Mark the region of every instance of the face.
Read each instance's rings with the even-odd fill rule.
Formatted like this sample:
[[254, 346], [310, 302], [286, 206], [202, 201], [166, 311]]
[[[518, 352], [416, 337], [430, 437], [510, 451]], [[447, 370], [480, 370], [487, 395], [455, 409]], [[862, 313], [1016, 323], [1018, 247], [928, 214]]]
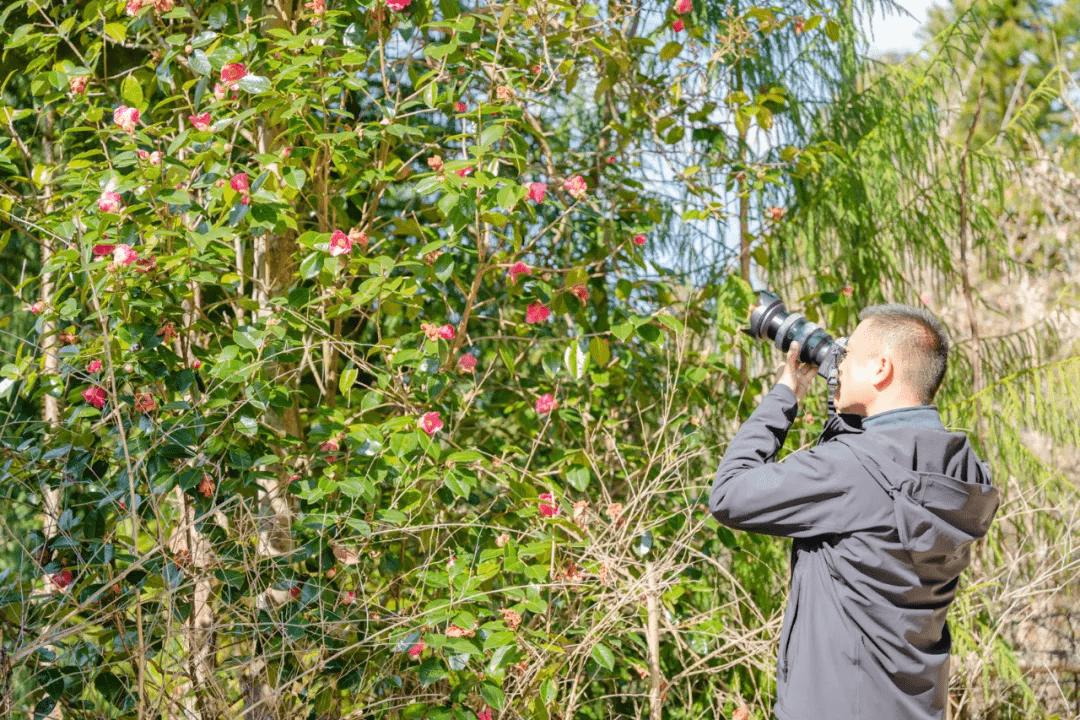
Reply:
[[869, 319], [860, 323], [850, 337], [846, 346], [846, 353], [838, 366], [838, 383], [834, 403], [838, 413], [848, 413], [866, 416], [868, 406], [880, 391], [874, 383], [880, 383], [883, 378], [883, 369], [882, 355], [873, 335]]

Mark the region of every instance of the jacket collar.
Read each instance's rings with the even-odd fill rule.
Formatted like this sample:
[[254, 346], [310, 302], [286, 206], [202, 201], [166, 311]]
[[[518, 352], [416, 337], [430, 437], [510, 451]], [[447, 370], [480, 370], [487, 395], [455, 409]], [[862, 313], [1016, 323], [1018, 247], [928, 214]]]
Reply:
[[862, 419], [861, 427], [875, 432], [900, 427], [917, 427], [938, 430], [945, 430], [936, 405], [922, 405], [895, 409], [879, 413]]

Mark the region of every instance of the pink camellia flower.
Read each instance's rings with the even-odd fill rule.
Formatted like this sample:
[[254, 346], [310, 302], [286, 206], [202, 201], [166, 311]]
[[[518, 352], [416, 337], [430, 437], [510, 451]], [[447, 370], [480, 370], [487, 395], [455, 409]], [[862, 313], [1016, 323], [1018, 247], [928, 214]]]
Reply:
[[82, 394], [86, 402], [101, 410], [105, 403], [107, 395], [103, 388], [94, 386], [83, 391]]
[[489, 707], [485, 707], [482, 711], [477, 714], [478, 720], [493, 720], [492, 709]]
[[285, 158], [289, 158], [291, 154], [292, 148], [291, 146], [286, 146], [282, 151], [282, 157]]
[[126, 11], [129, 16], [134, 16], [143, 8], [144, 4], [144, 0], [129, 0], [126, 5]]
[[72, 94], [83, 94], [86, 88], [88, 81], [88, 76], [76, 76], [69, 79], [69, 89]]
[[675, 7], [675, 12], [678, 14], [686, 14], [692, 11], [692, 0], [677, 0]]
[[553, 504], [556, 501], [552, 493], [543, 493], [538, 496], [539, 501], [538, 506], [540, 514], [548, 517], [552, 517], [559, 514], [559, 508]]
[[205, 112], [199, 115], [193, 115], [189, 117], [191, 123], [198, 131], [207, 131], [210, 129], [211, 121], [211, 117], [209, 112]]
[[467, 353], [459, 357], [458, 368], [463, 371], [470, 372], [474, 371], [478, 361], [474, 355]]
[[325, 14], [326, 8], [325, 0], [312, 0], [311, 2], [305, 3], [304, 7], [310, 9], [317, 19], [316, 22]]
[[227, 87], [219, 83], [215, 83], [213, 94], [216, 100], [221, 100], [225, 98], [227, 94]]
[[329, 243], [328, 251], [331, 256], [339, 256], [351, 252], [352, 248], [353, 240], [341, 230], [335, 230], [332, 234]]
[[517, 276], [522, 274], [531, 275], [531, 269], [523, 262], [516, 262], [511, 267], [508, 272], [512, 283], [516, 283]]
[[174, 0], [153, 0], [153, 2], [155, 9], [158, 13], [165, 13], [174, 9]]
[[455, 171], [459, 177], [464, 178], [473, 172], [474, 168], [471, 166], [465, 168], [459, 169]]
[[435, 341], [437, 342], [440, 336], [439, 331], [439, 327], [428, 323], [422, 323], [421, 328], [428, 340]]
[[[839, 294], [841, 294], [847, 297], [852, 297], [853, 295], [854, 289], [852, 285], [846, 285], [839, 290]], [[924, 304], [929, 304], [929, 300], [923, 299], [926, 294], [925, 294], [919, 298], [923, 300]]]
[[439, 327], [438, 332], [439, 337], [447, 340], [454, 339], [455, 335], [455, 328], [450, 324], [444, 324], [443, 326]]
[[510, 535], [503, 533], [496, 537], [496, 543], [497, 547], [503, 547], [510, 539]]
[[149, 154], [148, 160], [151, 166], [156, 166], [160, 165], [162, 161], [163, 155], [160, 151], [155, 151]]
[[149, 151], [142, 149], [137, 150], [138, 155], [141, 160], [147, 160], [150, 155]]
[[137, 393], [134, 398], [134, 406], [136, 411], [147, 413], [153, 411], [157, 406], [153, 396], [148, 393]]
[[230, 179], [230, 187], [235, 191], [239, 193], [246, 194], [249, 192], [249, 186], [248, 175], [245, 173], [238, 173]]
[[400, 11], [410, 5], [411, 0], [385, 0], [388, 8], [395, 11]]
[[606, 159], [607, 164], [612, 166], [615, 162], [615, 157], [609, 155]]
[[551, 315], [551, 311], [547, 307], [540, 303], [533, 303], [528, 306], [526, 317], [526, 323], [529, 324], [539, 323], [545, 320]]
[[774, 221], [780, 221], [784, 216], [786, 212], [784, 208], [776, 206], [771, 207], [767, 208], [766, 213], [768, 217]]
[[90, 362], [87, 367], [87, 372], [91, 373], [95, 373], [99, 372], [102, 368], [102, 364], [100, 360], [96, 359]]
[[231, 63], [222, 67], [220, 78], [222, 82], [232, 89], [237, 89], [237, 83], [247, 75], [246, 65], [239, 63]]
[[644, 245], [646, 242], [646, 235], [639, 234], [633, 238], [633, 242], [638, 245]]
[[684, 28], [684, 24], [682, 19], [676, 19], [672, 24], [673, 31], [677, 33], [681, 32]]
[[130, 265], [138, 260], [138, 253], [130, 246], [126, 244], [118, 244], [113, 251], [113, 261], [120, 266], [126, 266]]
[[459, 101], [455, 103], [454, 109], [458, 113], [464, 113], [467, 109], [466, 105], [463, 102]]
[[586, 195], [587, 187], [583, 178], [579, 175], [575, 175], [569, 179], [564, 184], [564, 188], [573, 198], [580, 200]]
[[44, 309], [45, 305], [43, 301], [37, 301], [30, 306], [30, 311], [34, 314], [38, 314]]
[[545, 393], [536, 400], [536, 410], [538, 414], [546, 414], [552, 411], [557, 406], [557, 402], [553, 396], [549, 393]]
[[356, 601], [355, 592], [352, 591], [342, 592], [341, 599], [342, 604], [355, 604]]
[[421, 429], [430, 436], [442, 429], [444, 425], [439, 416], [439, 412], [435, 411], [424, 414], [421, 419]]
[[529, 185], [528, 194], [529, 198], [538, 204], [542, 203], [546, 194], [547, 187], [546, 183], [534, 182]]
[[418, 658], [426, 648], [426, 644], [422, 641], [418, 641], [409, 648], [407, 652], [410, 658]]
[[97, 201], [98, 207], [101, 212], [114, 214], [119, 212], [121, 205], [121, 198], [118, 193], [111, 191], [104, 191]]
[[570, 288], [570, 292], [582, 303], [588, 302], [589, 294], [587, 287], [583, 284], [578, 284]]
[[320, 450], [324, 452], [337, 452], [339, 449], [339, 443], [335, 440], [332, 439], [325, 442], [320, 446]]
[[140, 117], [139, 110], [122, 105], [114, 110], [113, 119], [114, 123], [120, 127], [127, 133], [133, 133]]
[[542, 71], [542, 68], [540, 64], [536, 64], [532, 66], [531, 70], [534, 75], [540, 75]]
[[196, 359], [197, 360], [194, 360], [192, 364], [192, 368], [196, 370], [200, 368], [202, 364], [200, 360]]
[[69, 569], [65, 569], [51, 576], [51, 580], [58, 588], [62, 590], [64, 589], [73, 582], [73, 574]]

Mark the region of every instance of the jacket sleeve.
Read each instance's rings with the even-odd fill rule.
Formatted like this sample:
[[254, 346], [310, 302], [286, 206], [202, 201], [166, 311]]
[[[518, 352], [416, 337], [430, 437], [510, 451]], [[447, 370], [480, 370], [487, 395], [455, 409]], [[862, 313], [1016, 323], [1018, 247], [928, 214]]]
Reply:
[[835, 533], [847, 533], [867, 528], [880, 521], [882, 508], [890, 501], [887, 494], [861, 472], [854, 454], [841, 443], [831, 442], [791, 454], [781, 463], [774, 462], [797, 413], [797, 401], [792, 389], [778, 384], [765, 397], [760, 405], [733, 438], [715, 475], [710, 498], [709, 511], [722, 524], [734, 529], [795, 538], [803, 538]]

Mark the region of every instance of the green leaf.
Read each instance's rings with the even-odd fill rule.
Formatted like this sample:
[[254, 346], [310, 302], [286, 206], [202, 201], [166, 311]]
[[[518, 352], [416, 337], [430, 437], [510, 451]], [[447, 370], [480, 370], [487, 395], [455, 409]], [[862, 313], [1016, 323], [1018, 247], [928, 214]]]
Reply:
[[288, 186], [298, 190], [302, 188], [306, 180], [306, 173], [302, 168], [296, 167], [288, 167], [282, 170], [282, 174], [284, 181]]
[[434, 107], [437, 101], [438, 90], [437, 83], [431, 80], [425, 87], [422, 94], [423, 100], [428, 109]]
[[445, 677], [446, 671], [441, 659], [437, 657], [432, 657], [423, 661], [418, 672], [419, 677], [422, 687], [427, 687]]
[[441, 281], [445, 282], [449, 278], [453, 271], [455, 262], [453, 255], [449, 253], [444, 253], [436, 259], [434, 266], [434, 271], [437, 278]]
[[614, 655], [610, 649], [602, 643], [598, 643], [592, 648], [591, 655], [592, 659], [600, 666], [610, 671], [614, 669]]
[[576, 490], [583, 492], [587, 489], [591, 476], [590, 472], [588, 467], [581, 465], [570, 466], [566, 473], [566, 481]]
[[510, 372], [512, 376], [515, 372], [515, 365], [513, 351], [505, 345], [499, 344], [498, 352], [506, 367]]
[[343, 395], [347, 395], [354, 385], [358, 372], [356, 367], [344, 369], [339, 378], [339, 390]]
[[238, 81], [238, 86], [243, 90], [252, 94], [257, 94], [269, 91], [271, 88], [271, 83], [269, 79], [263, 76], [253, 75], [246, 75]]
[[302, 278], [306, 279], [310, 279], [316, 276], [322, 268], [324, 258], [324, 254], [319, 251], [315, 251], [306, 256], [300, 265], [299, 270]]
[[501, 124], [494, 124], [487, 127], [481, 132], [480, 139], [480, 145], [485, 147], [491, 145], [503, 136], [505, 132], [505, 126]]
[[541, 683], [539, 698], [545, 704], [549, 704], [556, 699], [558, 688], [551, 678], [548, 678]]
[[589, 350], [594, 362], [602, 369], [607, 365], [611, 357], [610, 348], [607, 341], [598, 337], [593, 337], [589, 343]]
[[109, 23], [104, 26], [103, 30], [104, 34], [117, 43], [123, 43], [126, 39], [127, 28], [125, 24], [119, 23]]
[[142, 107], [144, 99], [143, 92], [141, 85], [136, 79], [133, 74], [129, 74], [123, 81], [121, 89], [121, 96], [130, 106], [138, 108]]
[[669, 61], [675, 57], [681, 52], [683, 45], [676, 41], [670, 41], [662, 47], [659, 56], [661, 61], [665, 62]]
[[480, 694], [484, 701], [496, 711], [502, 711], [505, 700], [502, 690], [498, 686], [488, 681], [484, 681], [480, 687]]
[[612, 332], [620, 341], [624, 341], [635, 331], [635, 324], [628, 322], [626, 323], [622, 323], [613, 327]]
[[444, 485], [460, 498], [468, 498], [471, 490], [470, 484], [466, 482], [464, 478], [457, 473], [450, 471], [444, 475]]
[[425, 56], [434, 60], [438, 60], [443, 58], [455, 51], [458, 47], [456, 40], [440, 45], [426, 45], [423, 52]]
[[189, 64], [193, 72], [202, 75], [209, 75], [211, 71], [211, 67], [210, 62], [206, 54], [203, 50], [195, 50], [189, 59]]
[[505, 227], [508, 219], [504, 214], [492, 211], [493, 212], [487, 212], [482, 215], [482, 220], [486, 222], [501, 228]]
[[836, 21], [830, 20], [826, 22], [825, 33], [831, 41], [836, 42], [839, 40], [840, 25]]

